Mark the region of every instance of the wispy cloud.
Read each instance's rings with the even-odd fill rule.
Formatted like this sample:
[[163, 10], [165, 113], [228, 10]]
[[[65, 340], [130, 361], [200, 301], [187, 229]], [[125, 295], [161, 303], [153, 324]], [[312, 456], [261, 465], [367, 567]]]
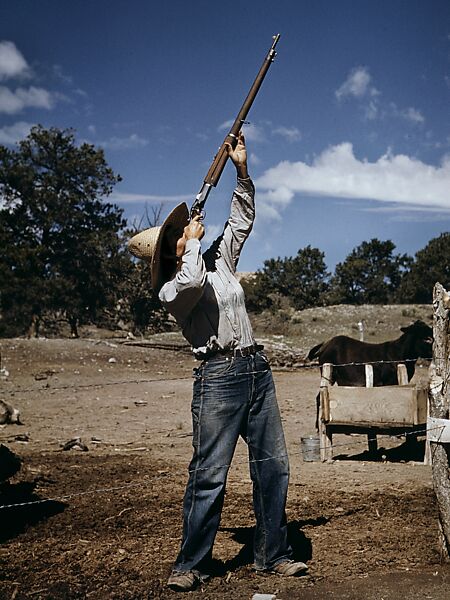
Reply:
[[17, 88], [14, 92], [5, 86], [0, 86], [0, 113], [13, 114], [21, 113], [25, 109], [30, 107], [37, 108], [43, 108], [48, 110], [54, 107], [55, 101], [53, 94], [42, 88], [32, 86], [28, 88]]
[[400, 205], [411, 205], [420, 206], [424, 209], [438, 207], [446, 209], [450, 208], [450, 156], [444, 157], [440, 166], [432, 166], [405, 155], [394, 155], [389, 151], [374, 162], [355, 157], [352, 144], [344, 143], [325, 149], [310, 165], [303, 162], [293, 162], [285, 161], [266, 171], [256, 182], [257, 188], [263, 191], [264, 210], [267, 214], [276, 213], [291, 201], [295, 194], [327, 196], [337, 198], [377, 200], [383, 202], [394, 202]]
[[390, 103], [390, 111], [393, 116], [397, 116], [401, 118], [416, 124], [421, 124], [425, 122], [425, 118], [420, 111], [412, 107], [409, 107], [401, 109], [398, 108], [395, 103]]
[[195, 194], [176, 195], [163, 195], [141, 194], [121, 192], [114, 192], [108, 197], [112, 202], [116, 202], [120, 204], [143, 203], [168, 203], [193, 201], [195, 197]]
[[[254, 143], [262, 143], [267, 142], [270, 136], [280, 136], [289, 142], [299, 141], [302, 137], [300, 130], [294, 126], [287, 126], [281, 125], [277, 126], [268, 121], [265, 121], [261, 123], [247, 123], [243, 125], [242, 130], [247, 141]], [[223, 123], [218, 127], [218, 131], [229, 130], [234, 122], [230, 120]]]
[[338, 100], [341, 100], [347, 97], [352, 97], [361, 98], [369, 96], [377, 96], [379, 93], [377, 89], [371, 84], [372, 78], [367, 67], [359, 66], [351, 70], [351, 71], [342, 85], [336, 90], [335, 94]]
[[140, 148], [148, 145], [149, 140], [141, 137], [138, 134], [134, 133], [126, 137], [120, 137], [114, 136], [104, 141], [98, 142], [99, 145], [106, 149], [113, 150], [125, 150], [129, 149]]
[[[266, 141], [266, 135], [262, 126], [254, 123], [248, 123], [243, 125], [242, 130], [247, 141], [251, 141], [253, 143], [260, 143]], [[218, 131], [221, 132], [225, 130], [229, 130], [235, 121], [229, 120], [223, 123], [218, 127]]]
[[10, 126], [5, 126], [0, 129], [0, 144], [7, 145], [12, 145], [19, 141], [23, 139], [28, 135], [33, 124], [24, 121], [20, 121]]
[[14, 78], [25, 78], [30, 76], [31, 71], [29, 66], [22, 54], [17, 48], [13, 42], [4, 40], [5, 41], [0, 41], [0, 80], [4, 80]]
[[[12, 115], [20, 113], [29, 108], [36, 108], [50, 110], [54, 107], [57, 101], [65, 98], [62, 94], [54, 93], [47, 90], [40, 86], [21, 86], [14, 88], [9, 81], [8, 85], [4, 84], [0, 86], [0, 113]], [[17, 80], [21, 82], [28, 79], [36, 79], [37, 75], [33, 72], [22, 54], [13, 42], [5, 40], [0, 41], [0, 81], [12, 80]]]
[[359, 66], [351, 70], [346, 79], [339, 88], [335, 91], [335, 96], [339, 102], [351, 99], [356, 99], [362, 107], [364, 118], [368, 120], [373, 120], [387, 117], [404, 119], [412, 124], [419, 125], [425, 123], [425, 118], [419, 109], [412, 107], [400, 108], [393, 102], [383, 102], [381, 92], [374, 86], [372, 77], [367, 67]]
[[[41, 84], [43, 81], [56, 80], [58, 84], [72, 85], [72, 78], [64, 74], [60, 66], [56, 65], [49, 67], [45, 65], [39, 65], [39, 72], [31, 68], [23, 55], [12, 41], [2, 40], [0, 44], [0, 84], [0, 113], [11, 115], [18, 114], [28, 109], [39, 109], [52, 110], [59, 101], [69, 102], [70, 98], [65, 94], [59, 91], [50, 91], [39, 85], [29, 85], [27, 80], [33, 80]], [[71, 90], [71, 94], [78, 94], [77, 90]]]
[[300, 130], [296, 127], [290, 127], [280, 126], [273, 129], [272, 133], [280, 136], [290, 142], [293, 142], [301, 140], [301, 134]]
[[250, 152], [249, 159], [249, 163], [254, 166], [256, 166], [260, 164], [261, 162], [260, 158], [254, 153], [252, 152]]

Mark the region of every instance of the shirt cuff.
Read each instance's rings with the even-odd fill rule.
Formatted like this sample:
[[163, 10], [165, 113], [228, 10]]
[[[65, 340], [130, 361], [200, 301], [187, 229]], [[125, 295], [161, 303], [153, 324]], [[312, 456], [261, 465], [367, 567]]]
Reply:
[[199, 240], [195, 238], [191, 238], [193, 239], [188, 239], [186, 242], [185, 249], [186, 253], [188, 251], [195, 251], [199, 249], [200, 245], [200, 240]]
[[254, 189], [254, 185], [252, 180], [251, 177], [243, 178], [239, 178], [238, 176], [237, 181], [237, 190], [241, 192], [252, 192]]

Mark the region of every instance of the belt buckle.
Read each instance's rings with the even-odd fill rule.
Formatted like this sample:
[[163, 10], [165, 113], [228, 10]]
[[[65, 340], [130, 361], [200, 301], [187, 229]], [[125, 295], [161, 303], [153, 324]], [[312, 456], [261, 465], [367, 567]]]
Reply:
[[255, 349], [254, 345], [249, 345], [251, 346], [244, 347], [237, 350], [237, 354], [243, 357], [247, 357], [253, 354]]

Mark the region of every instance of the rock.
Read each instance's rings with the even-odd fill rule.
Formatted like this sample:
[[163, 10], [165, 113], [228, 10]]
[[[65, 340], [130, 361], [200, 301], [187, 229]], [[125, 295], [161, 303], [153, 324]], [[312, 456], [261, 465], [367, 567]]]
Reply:
[[20, 411], [14, 408], [3, 400], [0, 400], [0, 424], [8, 424], [10, 423], [21, 424], [20, 419]]
[[80, 440], [82, 439], [78, 437], [70, 440], [64, 444], [63, 443], [62, 450], [64, 451], [71, 450], [75, 450], [88, 451], [88, 447]]

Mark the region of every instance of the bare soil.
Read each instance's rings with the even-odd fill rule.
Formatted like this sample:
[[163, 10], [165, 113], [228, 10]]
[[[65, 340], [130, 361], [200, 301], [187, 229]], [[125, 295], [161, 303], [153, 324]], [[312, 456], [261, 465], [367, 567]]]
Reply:
[[[0, 397], [21, 410], [22, 425], [0, 426], [0, 441], [22, 458], [22, 469], [0, 488], [0, 505], [44, 501], [0, 510], [0, 599], [26, 598], [169, 599], [178, 596], [165, 585], [179, 545], [181, 529], [181, 504], [191, 451], [190, 401], [194, 361], [184, 349], [178, 335], [155, 336], [152, 347], [123, 344], [124, 340], [90, 330], [83, 339], [13, 339], [1, 341]], [[369, 460], [366, 439], [361, 436], [338, 436], [334, 462], [327, 464], [303, 461], [301, 437], [314, 433], [315, 397], [319, 380], [318, 369], [299, 366], [274, 372], [291, 462], [291, 483], [287, 509], [290, 538], [297, 559], [308, 562], [310, 575], [298, 578], [256, 575], [252, 569], [252, 530], [254, 523], [245, 444], [239, 444], [230, 474], [223, 517], [214, 552], [214, 578], [187, 597], [250, 599], [256, 593], [276, 594], [277, 599], [397, 599], [403, 595], [413, 599], [447, 600], [450, 577], [450, 567], [441, 561], [436, 506], [429, 467], [423, 465], [423, 443], [409, 454], [400, 439], [380, 438], [382, 460]], [[276, 363], [285, 343], [302, 352], [328, 335], [324, 321], [322, 329], [314, 335], [309, 331], [295, 339], [275, 338], [259, 330], [260, 338], [265, 337]], [[399, 325], [415, 319], [400, 313], [393, 315], [384, 339], [394, 338]], [[302, 314], [304, 329], [319, 323]], [[64, 451], [64, 444], [78, 437], [81, 442]], [[426, 366], [417, 368], [416, 378], [426, 378]]]

